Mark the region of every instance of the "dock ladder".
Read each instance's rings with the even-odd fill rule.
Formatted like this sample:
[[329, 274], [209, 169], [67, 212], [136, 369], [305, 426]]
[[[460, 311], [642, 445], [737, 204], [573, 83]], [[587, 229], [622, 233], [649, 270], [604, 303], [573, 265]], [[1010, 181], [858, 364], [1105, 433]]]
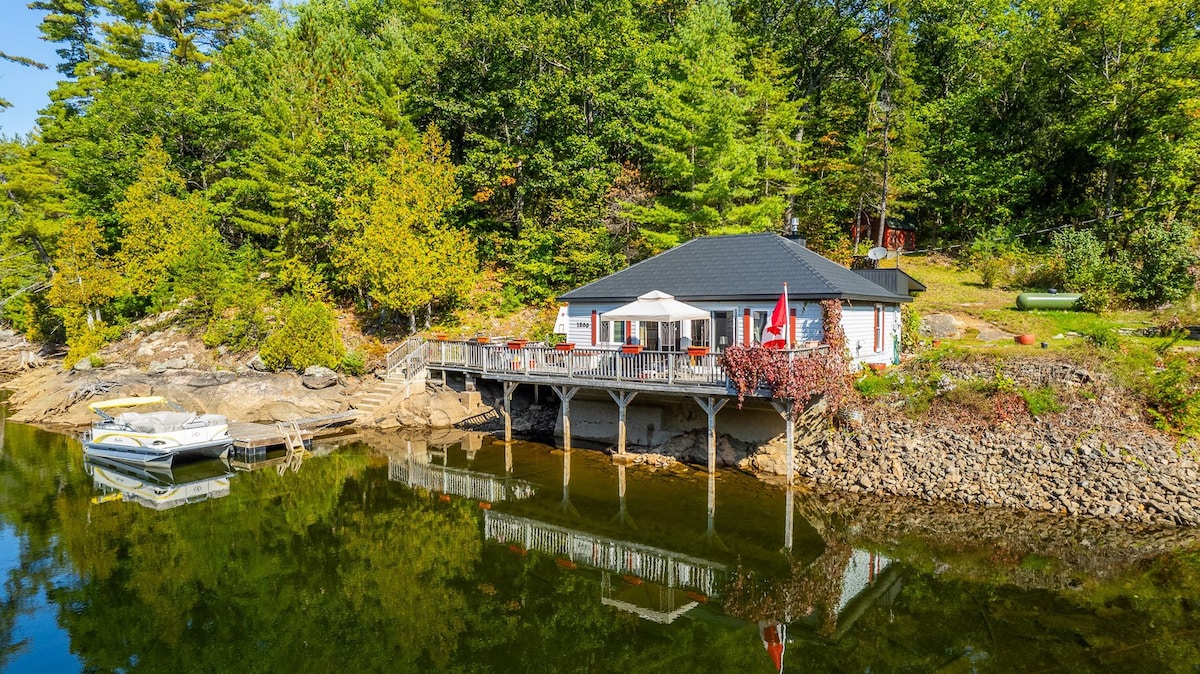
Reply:
[[281, 476], [290, 466], [293, 472], [298, 471], [304, 457], [305, 449], [302, 433], [296, 421], [289, 422], [277, 422], [276, 426], [284, 442], [287, 452], [284, 462], [278, 466], [278, 471]]

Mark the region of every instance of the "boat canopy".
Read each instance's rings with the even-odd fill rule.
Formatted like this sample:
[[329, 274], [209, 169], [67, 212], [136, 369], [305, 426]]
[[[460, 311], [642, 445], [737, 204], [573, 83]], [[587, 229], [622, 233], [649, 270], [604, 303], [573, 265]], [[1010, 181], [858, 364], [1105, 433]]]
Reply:
[[95, 402], [88, 405], [88, 409], [94, 412], [98, 413], [102, 410], [124, 407], [132, 407], [156, 404], [168, 404], [167, 398], [159, 396], [147, 396], [145, 397], [133, 397], [121, 398]]

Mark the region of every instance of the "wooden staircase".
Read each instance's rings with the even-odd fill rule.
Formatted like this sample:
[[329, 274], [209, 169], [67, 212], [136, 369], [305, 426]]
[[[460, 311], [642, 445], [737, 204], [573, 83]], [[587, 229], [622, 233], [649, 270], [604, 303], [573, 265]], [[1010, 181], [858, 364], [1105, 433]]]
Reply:
[[356, 396], [352, 406], [360, 412], [359, 421], [367, 426], [376, 423], [386, 414], [414, 394], [423, 391], [426, 386], [428, 354], [425, 340], [411, 337], [389, 354], [386, 361], [387, 373], [383, 381]]

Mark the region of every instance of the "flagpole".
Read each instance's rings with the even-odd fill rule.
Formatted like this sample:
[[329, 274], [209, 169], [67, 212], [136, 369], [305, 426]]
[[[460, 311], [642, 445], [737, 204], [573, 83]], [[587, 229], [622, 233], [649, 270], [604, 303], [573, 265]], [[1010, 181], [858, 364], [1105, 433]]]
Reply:
[[786, 338], [786, 344], [789, 351], [793, 348], [792, 341], [792, 331], [791, 318], [789, 308], [789, 302], [786, 281], [783, 285], [785, 323], [784, 327]]

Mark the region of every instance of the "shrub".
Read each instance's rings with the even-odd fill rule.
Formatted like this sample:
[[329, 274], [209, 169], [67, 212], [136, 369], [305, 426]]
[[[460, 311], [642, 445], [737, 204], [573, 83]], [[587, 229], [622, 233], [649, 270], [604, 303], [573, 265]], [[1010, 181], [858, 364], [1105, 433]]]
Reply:
[[1194, 290], [1195, 282], [1189, 269], [1198, 261], [1192, 247], [1194, 232], [1190, 227], [1178, 222], [1167, 225], [1156, 221], [1145, 226], [1132, 237], [1130, 244], [1131, 255], [1138, 260], [1136, 280], [1129, 289], [1129, 296], [1141, 305], [1154, 306], [1178, 301], [1189, 295]]
[[1080, 333], [1089, 344], [1099, 348], [1111, 350], [1120, 350], [1121, 342], [1116, 333], [1109, 329], [1101, 327], [1088, 330], [1081, 330]]
[[869, 371], [864, 376], [856, 381], [854, 385], [856, 390], [863, 395], [869, 397], [876, 397], [888, 394], [897, 390], [899, 383], [894, 375], [890, 374], [878, 374]]
[[267, 367], [274, 370], [290, 367], [300, 370], [315, 365], [336, 369], [346, 352], [332, 307], [324, 302], [293, 296], [284, 300], [280, 309], [280, 319], [276, 328], [265, 340], [260, 351], [260, 358]]
[[1148, 411], [1159, 428], [1185, 436], [1200, 437], [1200, 365], [1195, 358], [1176, 355], [1165, 358], [1161, 368], [1151, 375], [1147, 395]]
[[919, 343], [921, 338], [920, 334], [921, 320], [920, 314], [912, 304], [903, 304], [901, 310], [901, 344], [903, 352], [912, 352]]
[[342, 358], [341, 365], [341, 370], [346, 373], [357, 376], [361, 376], [366, 370], [366, 358], [364, 352], [357, 350], [347, 350]]

